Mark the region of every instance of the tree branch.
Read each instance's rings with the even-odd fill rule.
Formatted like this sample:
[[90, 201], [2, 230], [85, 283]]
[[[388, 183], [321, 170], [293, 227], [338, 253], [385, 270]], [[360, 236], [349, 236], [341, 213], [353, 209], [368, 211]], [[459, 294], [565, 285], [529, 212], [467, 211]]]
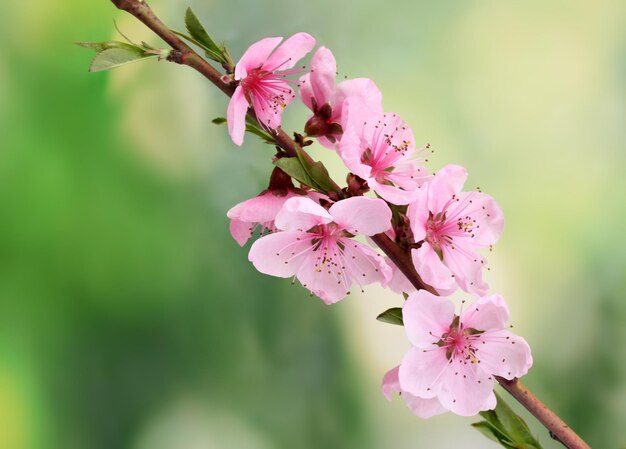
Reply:
[[[126, 11], [138, 19], [170, 45], [177, 53], [169, 60], [193, 68], [204, 76], [229, 97], [233, 94], [236, 86], [223, 80], [222, 74], [197, 53], [166, 26], [154, 13], [144, 0], [110, 0], [117, 8]], [[550, 432], [557, 439], [570, 449], [591, 449], [588, 445], [552, 411], [535, 396], [517, 379], [511, 381], [495, 376], [498, 381], [511, 395], [534, 415]], [[371, 238], [409, 280], [415, 288], [427, 290], [433, 294], [438, 295], [435, 289], [423, 282], [413, 265], [410, 252], [406, 251], [393, 241], [386, 234], [380, 233]], [[286, 133], [280, 127], [270, 131], [277, 145], [285, 151], [289, 156], [296, 156], [296, 150], [301, 147]]]

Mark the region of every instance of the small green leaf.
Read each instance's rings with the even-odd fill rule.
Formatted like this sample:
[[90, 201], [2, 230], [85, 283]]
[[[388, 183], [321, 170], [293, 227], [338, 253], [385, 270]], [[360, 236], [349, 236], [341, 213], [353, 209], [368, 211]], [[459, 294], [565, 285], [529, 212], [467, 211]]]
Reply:
[[301, 161], [295, 157], [285, 157], [274, 160], [274, 165], [278, 166], [282, 170], [290, 176], [298, 181], [303, 184], [311, 187], [315, 187], [315, 183], [308, 174], [302, 165]]
[[326, 168], [322, 163], [323, 162], [318, 161], [311, 166], [309, 170], [310, 175], [315, 181], [324, 191], [328, 192], [332, 191], [336, 192], [340, 192], [341, 188], [332, 180]]
[[205, 50], [207, 57], [221, 63], [227, 63], [226, 59], [223, 54], [223, 48], [219, 47], [206, 31], [197, 17], [190, 7], [188, 7], [185, 16], [185, 25], [190, 35], [197, 44]]
[[377, 320], [387, 323], [397, 325], [403, 325], [402, 308], [397, 307], [395, 308], [391, 308], [383, 312], [377, 316]]
[[490, 423], [486, 421], [481, 421], [476, 423], [472, 423], [471, 425], [489, 439], [496, 442], [500, 443], [504, 436], [494, 427]]
[[156, 57], [158, 55], [146, 53], [143, 49], [130, 45], [126, 47], [109, 48], [99, 52], [94, 58], [91, 63], [89, 69], [90, 72], [96, 72], [110, 69], [134, 62], [152, 57]]
[[75, 42], [78, 46], [96, 51], [98, 53], [108, 49], [115, 48], [129, 49], [129, 50], [137, 48], [136, 46], [124, 42], [114, 41], [110, 41], [108, 42]]
[[214, 118], [212, 121], [213, 124], [220, 125], [225, 124], [227, 121], [227, 119], [223, 117], [216, 117], [218, 118]]
[[488, 425], [491, 432], [498, 440], [501, 445], [508, 449], [542, 449], [539, 443], [532, 434], [523, 419], [516, 414], [504, 401], [497, 393], [497, 405], [495, 409], [482, 412], [479, 414], [486, 420], [476, 429], [485, 434], [486, 425]]

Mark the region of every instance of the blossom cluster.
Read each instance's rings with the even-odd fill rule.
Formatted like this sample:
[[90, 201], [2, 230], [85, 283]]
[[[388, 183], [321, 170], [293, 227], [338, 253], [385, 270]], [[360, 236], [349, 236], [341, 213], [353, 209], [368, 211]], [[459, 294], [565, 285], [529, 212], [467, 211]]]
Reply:
[[[294, 67], [317, 43], [307, 33], [297, 33], [283, 42], [281, 37], [266, 38], [252, 45], [236, 64], [232, 80], [236, 87], [227, 110], [228, 131], [235, 145], [243, 144], [247, 114], [251, 112], [269, 133], [280, 127], [283, 111], [296, 97], [296, 88], [302, 102], [312, 112], [304, 127], [305, 138], [313, 138], [342, 159], [353, 187], [331, 194], [301, 182], [297, 188], [288, 174], [275, 167], [266, 190], [228, 210], [231, 234], [242, 247], [259, 230], [261, 236], [250, 247], [249, 259], [259, 272], [274, 276], [297, 279], [304, 287], [330, 305], [346, 297], [353, 287], [376, 283], [408, 296], [401, 312], [411, 348], [400, 364], [384, 376], [383, 391], [388, 398], [392, 391], [400, 392], [412, 412], [424, 418], [449, 410], [464, 416], [495, 408], [494, 384], [496, 375], [510, 380], [525, 374], [533, 363], [527, 342], [505, 329], [509, 311], [502, 297], [488, 294], [488, 286], [482, 276], [487, 263], [480, 251], [496, 243], [504, 226], [503, 212], [492, 197], [479, 191], [463, 191], [468, 172], [459, 165], [448, 165], [431, 175], [422, 162], [423, 149], [417, 149], [411, 128], [398, 114], [384, 111], [381, 92], [372, 80], [364, 78], [347, 79], [336, 84], [337, 68], [332, 51], [321, 46], [312, 57], [309, 70]], [[392, 262], [381, 255], [369, 237], [385, 234], [410, 255], [416, 272], [440, 297], [416, 288]], [[460, 289], [477, 299], [456, 316], [453, 302], [445, 297]]]

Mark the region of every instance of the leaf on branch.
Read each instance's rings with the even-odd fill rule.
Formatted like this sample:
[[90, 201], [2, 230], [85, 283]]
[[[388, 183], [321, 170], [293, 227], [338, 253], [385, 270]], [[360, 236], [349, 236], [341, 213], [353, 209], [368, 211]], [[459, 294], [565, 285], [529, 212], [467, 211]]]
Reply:
[[112, 41], [110, 42], [80, 42], [76, 44], [82, 47], [93, 50], [97, 52], [89, 67], [89, 72], [96, 72], [110, 69], [141, 60], [159, 56], [154, 52], [147, 52], [145, 49], [135, 45], [122, 42]]
[[542, 449], [541, 445], [532, 434], [525, 421], [514, 412], [504, 401], [498, 394], [496, 394], [497, 402], [496, 409], [482, 412], [479, 414], [486, 420], [471, 425], [489, 438], [500, 443], [504, 447], [508, 449]]
[[402, 308], [397, 307], [395, 308], [391, 308], [385, 311], [378, 315], [376, 319], [383, 322], [390, 324], [399, 325], [403, 326]]
[[207, 57], [222, 64], [226, 64], [228, 62], [224, 54], [226, 49], [217, 45], [207, 32], [195, 14], [190, 7], [188, 7], [185, 16], [185, 26], [190, 35], [191, 39], [186, 36], [180, 35], [204, 49]]
[[325, 166], [320, 162], [314, 161], [304, 150], [296, 149], [297, 157], [281, 158], [277, 160], [273, 163], [291, 176], [303, 184], [323, 193], [335, 192], [340, 193], [341, 189], [331, 178]]
[[225, 124], [227, 121], [227, 119], [223, 117], [217, 117], [212, 120], [213, 125], [214, 124], [219, 125]]

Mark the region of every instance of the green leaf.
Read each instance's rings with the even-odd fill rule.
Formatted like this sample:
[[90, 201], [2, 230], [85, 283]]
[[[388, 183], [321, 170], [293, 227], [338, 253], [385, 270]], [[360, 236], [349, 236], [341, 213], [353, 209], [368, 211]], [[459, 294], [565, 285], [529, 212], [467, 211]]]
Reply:
[[313, 187], [315, 187], [315, 183], [308, 173], [304, 168], [301, 162], [298, 158], [294, 157], [284, 157], [275, 160], [274, 165], [278, 166], [282, 170], [290, 176], [298, 181], [302, 184]]
[[194, 42], [205, 50], [207, 57], [221, 63], [227, 63], [226, 59], [223, 54], [224, 49], [219, 47], [206, 31], [195, 14], [190, 7], [188, 7], [185, 16], [185, 25], [190, 35]]
[[383, 312], [377, 316], [377, 320], [387, 323], [397, 325], [403, 325], [402, 308], [397, 307], [395, 308], [391, 308]]
[[124, 42], [114, 41], [110, 41], [108, 42], [75, 42], [78, 46], [96, 51], [98, 53], [108, 49], [115, 48], [129, 49], [129, 50], [137, 48], [136, 46]]
[[213, 124], [220, 125], [225, 124], [227, 121], [227, 119], [223, 117], [216, 117], [218, 118], [214, 118], [212, 121]]
[[141, 60], [157, 56], [158, 55], [146, 53], [143, 49], [130, 45], [127, 47], [123, 47], [109, 48], [99, 52], [94, 58], [91, 63], [89, 69], [90, 72], [96, 72], [110, 69]]
[[486, 420], [472, 425], [485, 435], [491, 438], [487, 433], [496, 438], [501, 445], [508, 449], [542, 449], [539, 443], [532, 434], [524, 420], [516, 414], [504, 401], [496, 392], [497, 405], [494, 410], [480, 412], [480, 415]]
[[501, 442], [502, 434], [496, 429], [487, 421], [479, 421], [481, 422], [473, 423], [470, 425], [480, 432], [489, 439], [496, 442]]

